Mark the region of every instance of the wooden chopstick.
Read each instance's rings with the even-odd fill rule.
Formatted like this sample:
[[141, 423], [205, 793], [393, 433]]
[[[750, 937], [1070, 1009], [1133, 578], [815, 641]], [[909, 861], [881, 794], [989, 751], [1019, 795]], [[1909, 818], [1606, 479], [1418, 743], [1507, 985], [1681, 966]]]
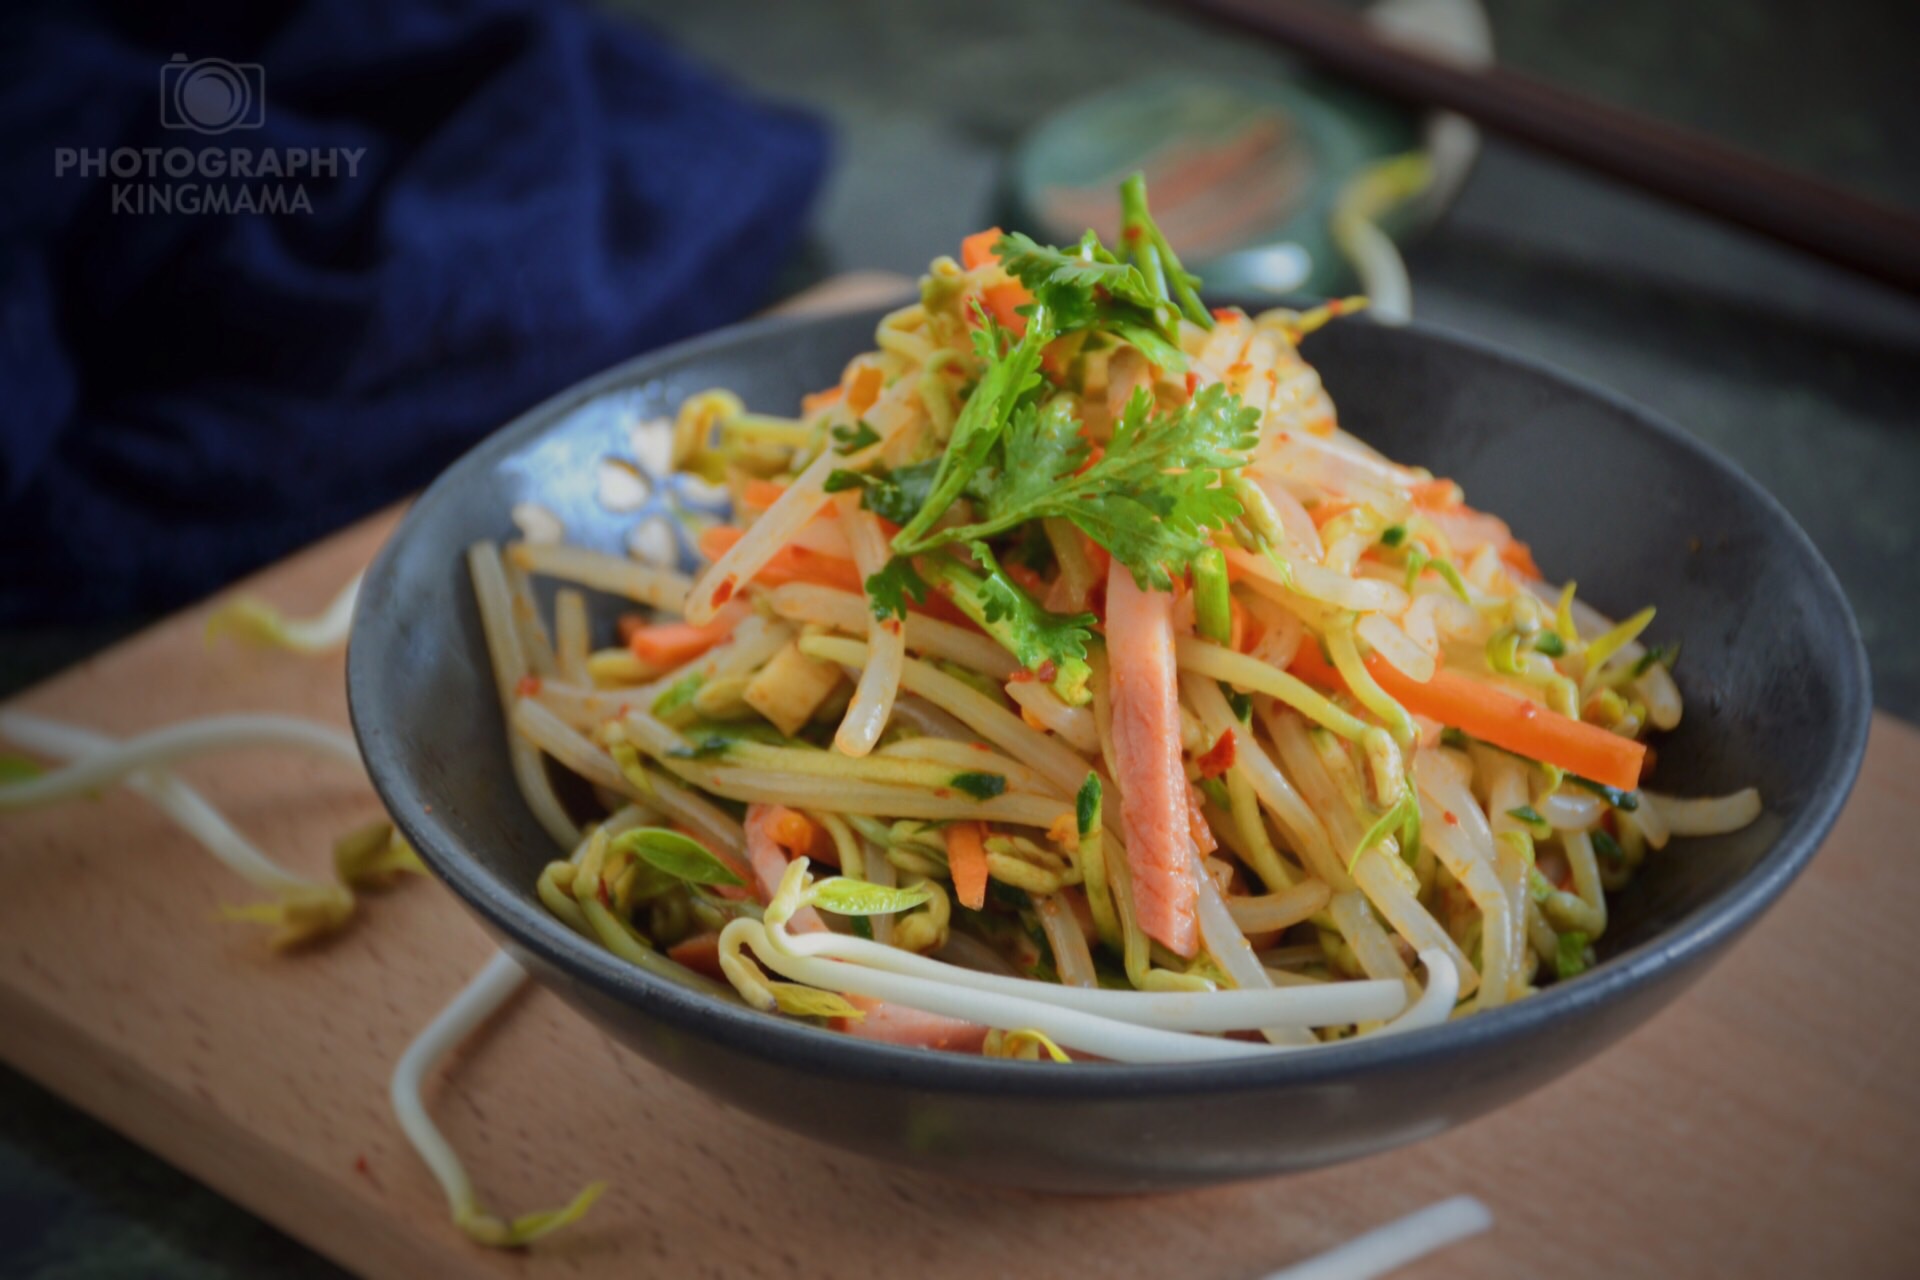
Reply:
[[1575, 95], [1507, 69], [1466, 69], [1381, 38], [1358, 19], [1309, 0], [1185, 0], [1185, 7], [1283, 44], [1326, 68], [1403, 102], [1449, 110], [1512, 140], [1732, 223], [1909, 292], [1920, 293], [1920, 217], [1788, 170], [1694, 132]]

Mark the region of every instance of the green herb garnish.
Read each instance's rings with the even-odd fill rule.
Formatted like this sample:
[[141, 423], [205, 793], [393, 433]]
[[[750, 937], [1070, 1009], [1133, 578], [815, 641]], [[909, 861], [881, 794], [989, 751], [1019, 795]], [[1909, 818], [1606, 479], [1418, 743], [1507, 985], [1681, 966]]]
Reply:
[[1007, 789], [1007, 778], [1001, 773], [975, 771], [958, 773], [950, 777], [950, 785], [979, 800], [988, 800], [1003, 794]]
[[877, 432], [862, 419], [851, 426], [837, 426], [831, 429], [831, 434], [837, 445], [835, 452], [843, 455], [852, 454], [879, 442], [880, 438]]
[[1625, 862], [1625, 853], [1616, 839], [1604, 829], [1595, 829], [1591, 834], [1591, 842], [1596, 854], [1610, 863], [1619, 864]]
[[955, 605], [976, 622], [1029, 671], [1043, 677], [1067, 705], [1083, 705], [1090, 700], [1091, 669], [1086, 657], [1095, 618], [1092, 614], [1063, 615], [1046, 610], [1004, 572], [985, 543], [976, 542], [969, 549], [985, 571], [981, 573], [946, 555], [930, 557], [924, 562], [928, 576], [947, 589]]
[[1601, 796], [1613, 807], [1628, 812], [1636, 811], [1639, 807], [1640, 801], [1637, 791], [1625, 791], [1574, 774], [1565, 774], [1565, 780]]

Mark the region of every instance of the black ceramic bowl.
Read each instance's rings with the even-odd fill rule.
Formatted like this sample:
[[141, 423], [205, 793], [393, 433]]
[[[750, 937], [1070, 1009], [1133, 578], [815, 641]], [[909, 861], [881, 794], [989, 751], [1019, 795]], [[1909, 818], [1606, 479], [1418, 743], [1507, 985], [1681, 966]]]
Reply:
[[474, 449], [422, 495], [365, 579], [353, 630], [347, 675], [355, 731], [381, 798], [432, 869], [537, 977], [648, 1059], [729, 1103], [820, 1140], [951, 1175], [1056, 1191], [1126, 1191], [1195, 1185], [1323, 1165], [1423, 1138], [1523, 1095], [1612, 1043], [1679, 994], [1785, 889], [1814, 853], [1845, 800], [1864, 747], [1871, 704], [1864, 655], [1850, 610], [1832, 573], [1779, 505], [1727, 462], [1642, 409], [1544, 368], [1429, 330], [1341, 322], [1307, 341], [1346, 427], [1396, 457], [1460, 480], [1476, 505], [1506, 516], [1552, 575], [1577, 577], [1583, 596], [1616, 616], [1657, 603], [1656, 639], [1684, 638], [1685, 723], [1660, 742], [1656, 785], [1677, 793], [1717, 793], [1756, 784], [1767, 811], [1750, 829], [1652, 858], [1616, 904], [1598, 968], [1520, 1004], [1417, 1033], [1262, 1060], [1184, 1066], [1044, 1065], [955, 1056], [862, 1041], [725, 1005], [648, 976], [571, 933], [538, 905], [534, 881], [555, 850], [517, 796], [462, 552], [474, 539], [511, 537], [510, 507], [534, 499], [562, 515], [572, 539], [616, 551], [624, 525], [594, 501], [594, 463], [624, 449], [632, 422], [670, 413], [689, 392], [725, 385], [756, 407], [782, 412], [869, 346], [879, 312], [752, 323], [631, 361], [533, 410]]

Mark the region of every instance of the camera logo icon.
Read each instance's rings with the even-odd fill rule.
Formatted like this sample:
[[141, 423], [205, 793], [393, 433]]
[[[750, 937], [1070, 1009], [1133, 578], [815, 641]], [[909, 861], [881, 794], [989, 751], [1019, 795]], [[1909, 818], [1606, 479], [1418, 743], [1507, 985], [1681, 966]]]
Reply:
[[264, 67], [259, 64], [236, 63], [220, 58], [187, 59], [185, 54], [176, 54], [160, 68], [160, 120], [163, 128], [188, 130], [206, 135], [220, 135], [234, 130], [262, 128], [264, 121]]

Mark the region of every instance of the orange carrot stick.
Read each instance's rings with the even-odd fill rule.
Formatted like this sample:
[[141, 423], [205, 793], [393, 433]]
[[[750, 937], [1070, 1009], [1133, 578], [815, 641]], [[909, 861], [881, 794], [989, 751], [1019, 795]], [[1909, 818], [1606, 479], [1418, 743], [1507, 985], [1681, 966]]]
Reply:
[[[795, 545], [788, 545], [773, 556], [753, 579], [764, 586], [775, 587], [794, 582], [807, 582], [855, 592], [864, 591], [863, 579], [852, 561], [828, 555]], [[719, 525], [703, 531], [698, 540], [701, 555], [715, 561], [744, 536], [744, 531], [734, 526]]]
[[1462, 499], [1458, 485], [1450, 479], [1437, 478], [1414, 485], [1411, 490], [1412, 500], [1415, 506], [1428, 510], [1445, 510], [1462, 505]]
[[847, 408], [856, 416], [863, 413], [875, 403], [882, 388], [883, 376], [879, 368], [872, 365], [862, 365], [855, 373], [846, 395]]
[[988, 876], [987, 854], [984, 847], [985, 825], [979, 822], [954, 822], [945, 828], [945, 837], [951, 875], [957, 900], [964, 906], [977, 910], [984, 908]]
[[1507, 567], [1535, 580], [1543, 579], [1543, 575], [1532, 555], [1528, 544], [1516, 539], [1499, 548], [1497, 552], [1498, 557]]
[[1015, 281], [987, 287], [982, 294], [982, 300], [987, 310], [1000, 325], [1016, 335], [1024, 335], [1026, 319], [1017, 309], [1032, 302], [1032, 296], [1023, 285]]
[[746, 482], [741, 491], [740, 501], [743, 505], [760, 510], [770, 508], [787, 490], [787, 486], [778, 482], [759, 478], [755, 478]]
[[996, 258], [994, 247], [1004, 234], [1000, 227], [996, 226], [966, 236], [961, 243], [961, 260], [964, 268], [972, 270]]
[[844, 388], [836, 384], [830, 387], [803, 396], [801, 403], [803, 413], [810, 415], [820, 409], [839, 401], [844, 393]]
[[725, 639], [748, 612], [729, 605], [722, 608], [710, 622], [698, 625], [681, 622], [669, 622], [633, 627], [628, 637], [628, 647], [636, 658], [658, 668], [677, 667], [698, 657]]
[[[1032, 302], [1032, 296], [1023, 285], [1014, 280], [985, 288], [982, 293], [982, 303], [999, 324], [1017, 334], [1024, 334], [1025, 319], [1017, 309]], [[962, 265], [970, 271], [995, 260], [994, 247], [1003, 234], [1000, 228], [992, 227], [965, 237], [962, 242]]]
[[[1591, 724], [1574, 720], [1487, 683], [1441, 668], [1425, 684], [1412, 679], [1373, 653], [1365, 658], [1366, 668], [1381, 688], [1415, 716], [1423, 716], [1525, 757], [1561, 768], [1571, 773], [1625, 791], [1637, 789], [1647, 747]], [[1338, 690], [1345, 684], [1311, 639], [1300, 646], [1290, 669], [1295, 676], [1321, 687]]]
[[772, 809], [768, 824], [768, 829], [775, 843], [786, 849], [793, 856], [807, 856], [810, 860], [839, 868], [838, 849], [829, 833], [805, 814], [782, 806], [777, 806]]

